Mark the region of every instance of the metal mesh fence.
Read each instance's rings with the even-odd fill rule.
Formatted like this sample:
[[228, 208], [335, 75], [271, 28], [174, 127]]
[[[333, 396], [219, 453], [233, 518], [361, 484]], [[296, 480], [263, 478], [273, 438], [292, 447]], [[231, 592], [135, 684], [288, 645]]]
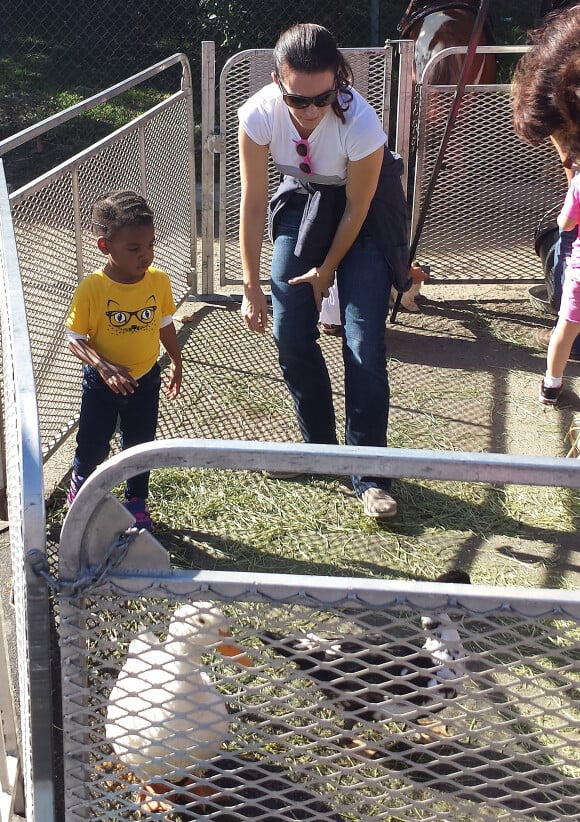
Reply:
[[[220, 81], [220, 133], [225, 137], [225, 144], [220, 159], [220, 287], [241, 282], [241, 266], [238, 241], [239, 223], [240, 182], [238, 156], [238, 121], [237, 110], [248, 98], [271, 80], [272, 62], [272, 49], [246, 51], [229, 60], [224, 68]], [[393, 48], [381, 49], [345, 49], [344, 53], [352, 67], [355, 80], [354, 85], [376, 110], [386, 132], [389, 132], [391, 102], [396, 86], [392, 90], [391, 83], [393, 63]], [[271, 258], [271, 247], [265, 234], [262, 252], [261, 269], [265, 277], [269, 274]], [[279, 181], [279, 174], [270, 159], [269, 168], [270, 194], [274, 193]], [[401, 130], [408, 129], [408, 124], [399, 121], [398, 126]], [[411, 64], [402, 67], [402, 71], [411, 72]]]
[[[133, 593], [144, 584], [126, 576], [80, 603], [68, 602], [61, 636], [75, 667], [64, 671], [64, 731], [68, 746], [65, 783], [67, 819], [102, 818], [128, 819], [139, 810], [171, 819], [179, 813], [193, 819], [334, 820], [559, 820], [580, 814], [577, 693], [580, 613], [577, 604], [490, 597], [490, 593], [442, 595], [405, 584], [298, 577], [219, 580], [206, 573], [202, 585], [159, 580], [160, 588], [148, 587], [147, 598]], [[231, 628], [236, 649], [225, 658], [216, 652], [226, 621]]]
[[45, 454], [54, 449], [73, 426], [80, 403], [80, 373], [66, 347], [64, 321], [75, 288], [82, 276], [103, 264], [90, 230], [90, 208], [95, 199], [105, 191], [114, 189], [143, 191], [154, 211], [156, 223], [156, 265], [168, 272], [176, 301], [182, 300], [195, 280], [195, 204], [192, 192], [193, 177], [191, 139], [188, 126], [191, 110], [191, 98], [184, 92], [178, 92], [162, 104], [59, 168], [12, 195], [11, 202], [19, 255], [22, 282], [28, 314], [43, 447]]
[[[560, 820], [580, 812], [577, 780], [579, 605], [575, 592], [494, 589], [481, 586], [255, 573], [171, 570], [169, 555], [149, 533], [122, 532], [131, 515], [106, 491], [142, 468], [166, 465], [253, 468], [297, 465], [319, 472], [370, 470], [445, 478], [473, 479], [475, 462], [479, 481], [579, 482], [570, 460], [533, 461], [533, 467], [523, 458], [456, 454], [391, 451], [387, 465], [383, 449], [366, 449], [365, 455], [344, 447], [263, 443], [171, 440], [140, 446], [101, 466], [86, 482], [63, 524], [59, 548], [61, 648], [62, 652], [66, 819], [129, 818], [136, 813], [227, 819], [388, 820], [511, 819]], [[227, 625], [210, 605], [182, 610], [180, 606], [194, 600], [215, 602], [228, 619], [236, 648], [223, 663], [213, 654]]]
[[[534, 251], [534, 236], [544, 217], [562, 202], [566, 184], [556, 154], [548, 143], [537, 149], [523, 144], [514, 133], [511, 117], [510, 86], [468, 86], [458, 113], [421, 236], [417, 256], [430, 265], [434, 280], [469, 281], [532, 281], [542, 276], [540, 261]], [[219, 131], [224, 143], [220, 148], [219, 253], [219, 289], [240, 283], [241, 267], [238, 244], [240, 187], [237, 139], [237, 108], [268, 80], [272, 67], [270, 50], [246, 51], [228, 61], [220, 79], [220, 112]], [[413, 226], [416, 222], [429, 185], [455, 90], [450, 86], [431, 86], [427, 75], [419, 91], [414, 189], [410, 199], [413, 205]], [[394, 131], [408, 136], [410, 127], [398, 113], [394, 99], [397, 82], [391, 87], [394, 54], [388, 49], [344, 50], [354, 69], [355, 85], [373, 104], [390, 139], [390, 145], [395, 146]], [[262, 274], [267, 277], [271, 261], [271, 246], [264, 235], [261, 263]], [[409, 142], [406, 136], [397, 146], [408, 166], [413, 164], [409, 157]], [[270, 161], [269, 178], [271, 193], [275, 190], [279, 177]], [[398, 80], [412, 68], [401, 60], [397, 66]], [[519, 56], [517, 52], [507, 52], [504, 46], [502, 56]]]
[[[509, 85], [471, 86], [466, 90], [437, 181], [420, 240], [417, 255], [420, 260], [428, 262], [434, 279], [468, 281], [500, 281], [531, 280], [542, 276], [541, 265], [534, 251], [534, 237], [546, 213], [556, 214], [565, 194], [566, 182], [557, 156], [549, 142], [535, 149], [522, 143], [515, 135], [512, 123]], [[427, 76], [422, 86], [418, 124], [418, 141], [413, 220], [415, 225], [429, 184], [454, 93], [453, 86], [431, 86]]]

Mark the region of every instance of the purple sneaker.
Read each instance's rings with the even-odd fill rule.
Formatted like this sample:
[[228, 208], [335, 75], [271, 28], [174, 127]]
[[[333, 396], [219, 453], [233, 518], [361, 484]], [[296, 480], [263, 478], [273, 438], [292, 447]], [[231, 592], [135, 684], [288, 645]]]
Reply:
[[66, 504], [67, 508], [70, 508], [78, 492], [85, 481], [85, 477], [79, 476], [73, 469], [71, 477], [69, 488], [66, 499]]
[[133, 497], [123, 503], [123, 504], [126, 509], [135, 519], [135, 526], [139, 529], [144, 529], [148, 531], [153, 531], [154, 525], [150, 516], [149, 510], [145, 499], [137, 497]]

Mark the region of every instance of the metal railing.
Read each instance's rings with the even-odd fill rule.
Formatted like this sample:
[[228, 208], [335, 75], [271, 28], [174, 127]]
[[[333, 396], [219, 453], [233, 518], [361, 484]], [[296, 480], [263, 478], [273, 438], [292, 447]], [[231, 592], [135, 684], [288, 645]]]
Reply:
[[[17, 751], [10, 693], [2, 693], [2, 730], [10, 759], [0, 762], [3, 793], [8, 788], [13, 809], [22, 811], [19, 800], [19, 758], [24, 782], [28, 822], [50, 822], [54, 821], [54, 759], [52, 753], [53, 716], [50, 629], [47, 587], [41, 578], [32, 572], [27, 563], [27, 553], [33, 549], [43, 557], [46, 553], [44, 494], [38, 411], [25, 304], [21, 283], [17, 251], [2, 163], [0, 159], [0, 310], [3, 374], [4, 431], [6, 455], [7, 492], [17, 644], [21, 749], [19, 757]], [[10, 685], [8, 669], [3, 672], [4, 686]]]
[[95, 199], [105, 191], [119, 188], [137, 190], [147, 198], [155, 214], [157, 244], [156, 264], [168, 272], [176, 301], [181, 301], [196, 285], [196, 258], [197, 254], [194, 144], [191, 76], [187, 57], [177, 54], [0, 143], [0, 155], [116, 97], [175, 66], [181, 66], [180, 89], [152, 108], [71, 159], [11, 194], [10, 200], [19, 255], [22, 280], [28, 314], [44, 456], [53, 453], [75, 425], [80, 398], [80, 381], [65, 343], [64, 318], [75, 288], [82, 276], [100, 266], [102, 259], [90, 231], [90, 208]]

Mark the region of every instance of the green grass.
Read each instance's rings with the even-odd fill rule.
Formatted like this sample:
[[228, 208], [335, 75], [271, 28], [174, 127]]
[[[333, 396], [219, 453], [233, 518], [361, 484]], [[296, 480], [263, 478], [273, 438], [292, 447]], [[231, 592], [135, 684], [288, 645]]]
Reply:
[[[109, 101], [98, 106], [17, 149], [8, 152], [4, 158], [7, 180], [16, 189], [101, 139], [132, 120], [167, 97], [167, 92], [148, 86], [140, 86], [131, 89]], [[38, 60], [38, 65], [32, 60], [19, 64], [7, 57], [0, 60], [0, 76], [7, 78], [0, 80], [0, 139], [10, 136], [39, 121], [55, 114], [106, 88], [106, 80], [87, 86], [91, 79], [80, 76], [75, 84], [63, 89], [54, 73], [47, 72], [42, 58]], [[15, 88], [21, 89], [15, 94]]]
[[[554, 540], [559, 532], [569, 532], [578, 525], [578, 504], [574, 496], [561, 489], [520, 487], [492, 488], [479, 484], [418, 481], [397, 482], [395, 486], [402, 515], [392, 523], [381, 526], [363, 515], [362, 507], [342, 478], [309, 476], [293, 481], [268, 480], [258, 472], [224, 471], [209, 469], [162, 469], [152, 474], [151, 509], [158, 526], [156, 536], [169, 551], [172, 563], [178, 567], [284, 573], [298, 573], [397, 578], [432, 579], [445, 568], [464, 564], [474, 571], [474, 581], [492, 584], [536, 584], [536, 575], [530, 573], [530, 562], [521, 562], [508, 550], [495, 557], [493, 566], [480, 562], [481, 557], [466, 555], [459, 547], [471, 539], [476, 546], [493, 537], [533, 539], [545, 531]], [[556, 559], [538, 557], [535, 568], [538, 574], [552, 569]]]

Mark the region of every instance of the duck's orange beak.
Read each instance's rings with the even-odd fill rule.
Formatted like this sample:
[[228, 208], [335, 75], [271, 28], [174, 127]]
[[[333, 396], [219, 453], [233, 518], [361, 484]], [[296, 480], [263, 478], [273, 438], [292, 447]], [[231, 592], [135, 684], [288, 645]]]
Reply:
[[[232, 657], [237, 664], [247, 667], [254, 667], [254, 662], [245, 652], [245, 651], [234, 644], [230, 642], [221, 642], [216, 645], [216, 649], [225, 657]], [[231, 632], [219, 629], [219, 636], [226, 638], [231, 637]]]

